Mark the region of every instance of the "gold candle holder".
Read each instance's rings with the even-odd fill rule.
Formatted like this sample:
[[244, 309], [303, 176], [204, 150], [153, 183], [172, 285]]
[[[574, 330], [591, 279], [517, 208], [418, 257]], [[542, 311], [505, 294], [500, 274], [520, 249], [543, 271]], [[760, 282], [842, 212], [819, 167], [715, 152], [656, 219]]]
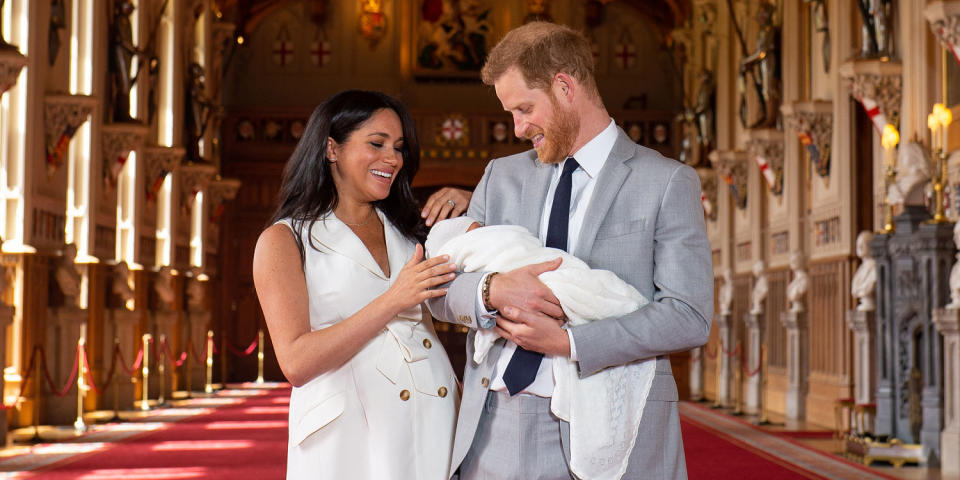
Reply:
[[896, 156], [894, 151], [899, 141], [899, 134], [896, 128], [891, 124], [885, 125], [881, 139], [881, 143], [885, 152], [885, 166], [886, 186], [884, 199], [886, 206], [884, 224], [882, 232], [889, 235], [895, 231], [895, 226], [893, 218], [893, 206], [890, 202], [888, 192], [890, 187], [894, 182], [896, 175]]
[[942, 103], [934, 104], [933, 112], [928, 117], [928, 127], [931, 131], [931, 146], [933, 169], [933, 185], [935, 196], [935, 203], [934, 216], [929, 223], [948, 223], [945, 213], [944, 200], [944, 191], [947, 183], [946, 166], [946, 152], [948, 128], [952, 121], [952, 114]]

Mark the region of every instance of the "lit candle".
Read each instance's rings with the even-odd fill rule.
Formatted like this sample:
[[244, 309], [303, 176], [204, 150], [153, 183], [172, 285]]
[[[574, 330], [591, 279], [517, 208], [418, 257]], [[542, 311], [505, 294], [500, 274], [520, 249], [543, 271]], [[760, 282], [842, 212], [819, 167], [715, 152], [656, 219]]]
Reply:
[[899, 142], [899, 135], [897, 129], [891, 124], [887, 124], [884, 128], [881, 140], [882, 145], [885, 151], [886, 166], [890, 169], [896, 169], [896, 161], [893, 152]]
[[931, 151], [935, 152], [939, 149], [937, 144], [939, 140], [938, 132], [939, 124], [935, 108], [933, 113], [929, 114], [927, 120], [927, 125], [931, 132]]
[[947, 153], [948, 145], [948, 140], [949, 126], [952, 122], [952, 113], [947, 107], [943, 107], [938, 115], [942, 138], [940, 146], [944, 153]]

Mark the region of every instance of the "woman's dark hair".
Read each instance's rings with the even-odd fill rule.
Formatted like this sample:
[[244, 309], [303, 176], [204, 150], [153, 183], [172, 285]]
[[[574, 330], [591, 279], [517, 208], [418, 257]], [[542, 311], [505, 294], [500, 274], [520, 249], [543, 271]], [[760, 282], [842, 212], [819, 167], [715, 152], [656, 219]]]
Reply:
[[[383, 93], [372, 91], [348, 90], [329, 97], [314, 110], [300, 140], [285, 167], [279, 195], [279, 205], [270, 223], [290, 217], [301, 255], [304, 259], [303, 229], [310, 231], [317, 220], [336, 208], [338, 201], [338, 194], [331, 173], [331, 163], [327, 157], [327, 139], [331, 138], [339, 144], [343, 144], [353, 132], [380, 110], [391, 109], [397, 114], [401, 122], [404, 140], [402, 150], [403, 164], [392, 185], [388, 197], [373, 203], [406, 238], [423, 243], [427, 232], [411, 189], [411, 182], [419, 167], [420, 151], [412, 117], [401, 102]], [[308, 236], [310, 245], [314, 249], [312, 236]]]

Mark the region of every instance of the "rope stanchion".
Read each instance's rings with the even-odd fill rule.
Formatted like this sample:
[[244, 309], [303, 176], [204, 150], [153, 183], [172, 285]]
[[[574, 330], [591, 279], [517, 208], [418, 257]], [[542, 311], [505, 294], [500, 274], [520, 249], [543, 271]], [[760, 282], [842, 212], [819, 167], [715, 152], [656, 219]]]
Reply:
[[31, 354], [27, 369], [25, 370], [26, 374], [21, 380], [20, 385], [20, 389], [13, 404], [9, 405], [5, 404], [0, 404], [0, 410], [6, 410], [15, 409], [19, 410], [21, 401], [24, 397], [24, 391], [33, 372], [34, 363], [36, 359], [39, 347], [35, 347]]
[[143, 334], [142, 339], [142, 350], [143, 354], [142, 371], [142, 382], [141, 389], [142, 393], [140, 409], [142, 411], [148, 411], [150, 408], [148, 401], [149, 377], [149, 351], [152, 338], [151, 334]]
[[161, 348], [157, 348], [155, 341], [152, 345], [153, 347], [157, 365], [159, 378], [159, 390], [157, 404], [159, 406], [165, 405], [165, 362], [161, 355], [165, 357], [165, 354], [162, 345], [166, 343], [166, 335], [161, 333], [159, 337], [161, 346]]
[[258, 376], [256, 382], [258, 384], [264, 384], [263, 370], [264, 372], [264, 333], [262, 329], [258, 329]]
[[77, 417], [74, 423], [75, 432], [82, 433], [86, 431], [87, 427], [83, 418], [83, 402], [88, 387], [86, 386], [85, 379], [89, 371], [87, 363], [85, 348], [86, 336], [86, 324], [81, 324], [80, 333], [77, 343], [77, 349], [79, 374], [77, 376]]
[[205, 393], [209, 394], [213, 393], [212, 382], [212, 377], [213, 357], [215, 345], [213, 339], [214, 334], [212, 330], [208, 330], [207, 335], [207, 348], [205, 361], [206, 363], [206, 383], [204, 389]]
[[171, 365], [175, 368], [181, 367], [185, 362], [188, 356], [188, 352], [186, 351], [182, 352], [177, 360], [173, 360], [174, 357], [168, 343], [165, 338], [166, 337], [161, 337], [161, 343], [163, 352], [165, 357], [169, 360]]
[[[57, 389], [55, 384], [49, 371], [47, 368], [43, 368], [44, 375], [52, 394], [57, 397], [63, 397], [68, 393], [74, 382], [79, 369], [79, 349], [78, 347], [74, 359], [74, 363], [72, 367], [71, 372], [68, 376], [69, 378], [63, 389]], [[41, 345], [40, 351], [41, 364], [47, 367], [48, 363], [46, 360], [45, 351]]]
[[141, 348], [138, 353], [135, 361], [131, 367], [127, 368], [119, 342], [119, 339], [117, 339], [115, 350], [115, 354], [119, 359], [119, 364], [124, 372], [131, 377], [135, 377], [140, 367], [144, 357], [144, 350]]
[[229, 351], [236, 356], [240, 357], [249, 356], [256, 349], [260, 342], [259, 338], [255, 338], [252, 342], [245, 350], [241, 350], [234, 346], [233, 346], [231, 342], [224, 340], [224, 343]]

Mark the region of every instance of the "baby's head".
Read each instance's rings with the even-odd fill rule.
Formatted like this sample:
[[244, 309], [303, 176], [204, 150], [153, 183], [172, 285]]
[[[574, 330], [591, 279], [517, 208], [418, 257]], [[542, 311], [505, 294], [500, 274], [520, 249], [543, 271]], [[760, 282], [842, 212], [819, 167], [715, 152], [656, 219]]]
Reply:
[[427, 257], [433, 257], [446, 242], [460, 235], [473, 230], [482, 226], [479, 222], [467, 216], [462, 216], [436, 222], [431, 229], [424, 245], [426, 250]]

